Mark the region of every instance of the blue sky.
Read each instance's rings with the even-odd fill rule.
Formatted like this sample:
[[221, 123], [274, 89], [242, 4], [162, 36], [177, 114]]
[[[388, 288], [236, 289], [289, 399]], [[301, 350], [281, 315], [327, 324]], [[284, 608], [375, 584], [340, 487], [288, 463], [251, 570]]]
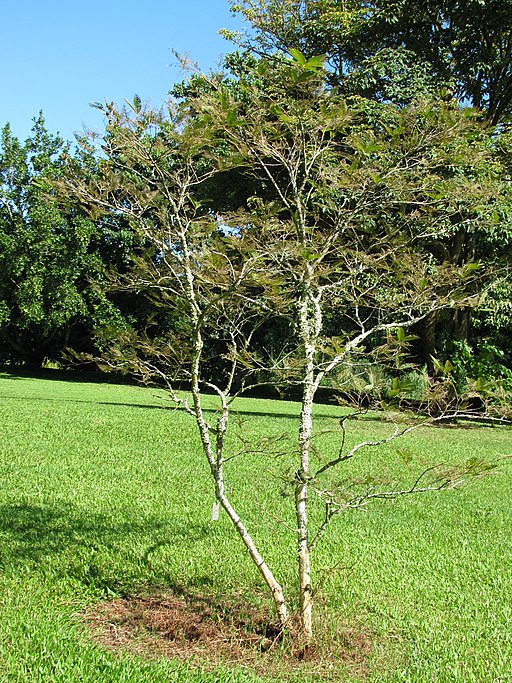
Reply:
[[2, 10], [2, 26], [0, 33], [0, 126], [9, 121], [15, 135], [23, 139], [29, 134], [33, 119], [42, 108], [49, 131], [61, 133], [65, 139], [73, 139], [73, 131], [82, 131], [83, 125], [98, 130], [102, 128], [101, 114], [89, 106], [90, 102], [111, 100], [121, 103], [137, 94], [157, 107], [163, 102], [172, 83], [182, 79], [171, 50], [189, 54], [203, 69], [214, 68], [219, 57], [230, 50], [230, 44], [216, 33], [221, 28], [240, 27], [241, 23], [230, 14], [228, 0], [86, 0], [82, 2], [71, 0], [20, 0], [6, 3]]

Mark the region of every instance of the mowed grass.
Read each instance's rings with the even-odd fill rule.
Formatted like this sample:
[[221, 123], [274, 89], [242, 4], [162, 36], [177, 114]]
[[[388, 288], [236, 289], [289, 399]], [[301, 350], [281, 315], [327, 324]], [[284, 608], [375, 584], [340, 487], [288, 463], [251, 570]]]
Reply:
[[[127, 651], [111, 652], [95, 642], [80, 618], [86, 608], [113, 597], [183, 587], [255, 602], [267, 600], [260, 579], [224, 515], [217, 523], [211, 520], [213, 493], [193, 421], [186, 414], [166, 408], [162, 392], [131, 386], [21, 377], [0, 374], [0, 682], [158, 682], [223, 683], [261, 680], [243, 668], [210, 671], [174, 661], [138, 657]], [[512, 460], [503, 460], [496, 474], [459, 490], [375, 503], [364, 512], [353, 511], [337, 517], [314, 553], [314, 579], [322, 584], [317, 613], [324, 639], [342, 632], [369, 636], [374, 646], [364, 669], [340, 668], [340, 681], [503, 683], [512, 682]], [[288, 593], [294, 599], [295, 570], [292, 498], [281, 495], [282, 483], [275, 475], [292, 464], [298, 404], [242, 398], [237, 405], [241, 434], [254, 446], [263, 438], [288, 436], [290, 440], [280, 459], [261, 452], [231, 460], [227, 474], [230, 494]], [[359, 459], [340, 471], [347, 478], [386, 470], [391, 477], [407, 479], [403, 450], [425, 463], [456, 462], [476, 455], [490, 461], [512, 453], [512, 433], [509, 429], [476, 427], [423, 429], [390, 447], [364, 451]], [[317, 406], [318, 448], [326, 455], [336, 453], [339, 437], [336, 428], [339, 409], [333, 406]], [[391, 432], [391, 426], [373, 417], [358, 424], [350, 439], [371, 438]], [[241, 447], [234, 437], [228, 446], [233, 454]], [[312, 509], [312, 522], [320, 520], [320, 509]]]

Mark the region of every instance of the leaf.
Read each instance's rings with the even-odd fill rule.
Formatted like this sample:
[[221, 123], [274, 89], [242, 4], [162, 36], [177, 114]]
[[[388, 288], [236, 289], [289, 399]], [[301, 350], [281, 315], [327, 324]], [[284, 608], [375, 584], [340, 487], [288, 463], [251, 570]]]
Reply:
[[451, 360], [446, 360], [446, 361], [443, 367], [443, 371], [445, 375], [449, 375], [450, 373], [453, 369], [453, 364], [449, 361]]
[[237, 113], [236, 109], [231, 109], [228, 113], [226, 120], [228, 126], [233, 127], [231, 126], [236, 126], [238, 122]]
[[301, 251], [301, 256], [306, 260], [311, 261], [317, 258], [318, 256], [316, 253], [309, 249], [305, 249]]
[[326, 58], [326, 55], [318, 55], [310, 58], [304, 65], [306, 69], [313, 71], [323, 70]]
[[444, 367], [440, 360], [431, 355], [431, 360], [435, 370], [442, 374], [444, 373]]
[[472, 262], [465, 264], [463, 268], [463, 277], [467, 276], [473, 272], [478, 270], [481, 269], [481, 263], [479, 262]]
[[310, 80], [311, 79], [312, 71], [310, 70], [305, 70], [299, 74], [295, 79], [295, 83], [298, 84], [304, 83]]
[[291, 48], [290, 50], [289, 48], [289, 53], [295, 62], [302, 66], [305, 66], [307, 62], [305, 57], [300, 51], [293, 48]]
[[387, 394], [389, 398], [395, 398], [402, 393], [409, 392], [413, 387], [411, 382], [407, 380], [402, 380], [395, 377], [392, 382], [391, 388], [388, 390]]

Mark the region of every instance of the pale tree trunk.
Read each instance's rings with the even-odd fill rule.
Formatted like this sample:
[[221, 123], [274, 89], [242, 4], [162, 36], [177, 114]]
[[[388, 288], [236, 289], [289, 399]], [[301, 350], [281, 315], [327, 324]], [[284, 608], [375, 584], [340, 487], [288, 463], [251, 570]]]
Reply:
[[221, 492], [224, 488], [222, 482], [217, 488], [216, 496], [218, 500], [228, 515], [245, 545], [252, 559], [272, 594], [274, 603], [279, 619], [281, 628], [284, 629], [288, 626], [288, 616], [286, 604], [282, 588], [273, 575], [257, 548], [253, 540], [226, 496]]
[[312, 640], [313, 634], [312, 619], [313, 597], [311, 581], [310, 550], [308, 533], [308, 482], [310, 474], [310, 450], [312, 431], [312, 415], [315, 390], [315, 366], [316, 340], [322, 320], [318, 317], [318, 309], [315, 305], [316, 314], [312, 314], [310, 307], [315, 303], [309, 292], [307, 277], [304, 285], [306, 290], [299, 304], [299, 332], [304, 344], [305, 354], [305, 368], [303, 385], [302, 408], [300, 418], [299, 445], [300, 466], [296, 474], [295, 493], [295, 504], [297, 525], [300, 617], [302, 634], [306, 647]]
[[195, 341], [195, 352], [192, 367], [192, 391], [196, 421], [199, 429], [203, 450], [207, 458], [215, 484], [215, 492], [216, 498], [227, 514], [241, 538], [249, 553], [251, 558], [271, 592], [282, 630], [288, 626], [288, 614], [283, 590], [259, 552], [254, 541], [229, 500], [225, 492], [223, 468], [223, 443], [228, 424], [228, 414], [227, 407], [217, 424], [216, 437], [216, 449], [214, 450], [208, 425], [204, 417], [201, 404], [201, 393], [199, 381], [201, 351], [203, 346], [199, 328], [196, 328]]
[[191, 388], [194, 407], [193, 411], [198, 427], [204, 453], [208, 461], [215, 485], [215, 494], [217, 500], [226, 512], [247, 549], [251, 558], [271, 592], [282, 630], [288, 626], [288, 613], [283, 591], [281, 586], [276, 579], [258, 550], [254, 541], [226, 495], [223, 470], [224, 456], [224, 438], [228, 427], [229, 411], [227, 400], [223, 391], [217, 390], [222, 402], [222, 414], [217, 423], [217, 427], [215, 431], [215, 449], [212, 441], [208, 424], [204, 416], [201, 402], [200, 371], [203, 347], [203, 342], [201, 330], [201, 318], [195, 293], [193, 272], [190, 263], [185, 233], [181, 234], [185, 257], [185, 269], [188, 285], [186, 292], [195, 329], [193, 339], [193, 351], [191, 367]]
[[295, 499], [298, 541], [299, 598], [301, 627], [306, 643], [311, 642], [313, 633], [312, 626], [312, 613], [313, 601], [311, 581], [310, 554], [308, 531], [308, 512], [307, 508], [308, 494], [309, 460], [309, 443], [311, 434], [312, 414], [312, 394], [309, 390], [309, 386], [305, 386], [301, 416], [301, 422], [299, 442], [301, 465], [296, 475], [295, 494]]

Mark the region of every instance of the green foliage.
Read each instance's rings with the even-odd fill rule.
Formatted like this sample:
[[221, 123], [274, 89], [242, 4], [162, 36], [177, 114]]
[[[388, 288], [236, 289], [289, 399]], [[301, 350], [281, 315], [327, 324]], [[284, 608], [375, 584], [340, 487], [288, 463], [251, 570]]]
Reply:
[[[145, 359], [153, 339], [157, 345], [156, 357], [179, 375], [191, 337], [183, 303], [180, 224], [187, 225], [189, 244], [204, 307], [214, 292], [233, 305], [234, 284], [253, 308], [244, 312], [248, 320], [259, 319], [249, 359], [239, 357], [248, 374], [252, 363], [259, 379], [276, 380], [286, 356], [288, 365], [286, 381], [297, 381], [299, 367], [291, 356], [302, 353], [297, 344], [296, 295], [302, 275], [308, 268], [315, 272], [315, 285], [329, 293], [323, 304], [322, 352], [325, 358], [340, 352], [354, 335], [354, 321], [364, 321], [365, 329], [382, 323], [398, 327], [394, 344], [364, 344], [358, 352], [393, 368], [386, 392], [398, 396], [405, 388], [392, 385], [410, 368], [396, 366], [400, 355], [389, 348], [407, 345], [413, 337], [401, 324], [438, 306], [456, 309], [477, 303], [479, 291], [489, 274], [489, 264], [509, 233], [507, 208], [511, 190], [502, 182], [503, 164], [494, 154], [496, 141], [473, 111], [439, 99], [423, 99], [401, 107], [360, 98], [347, 99], [323, 87], [322, 57], [307, 57], [293, 48], [289, 59], [270, 60], [232, 54], [235, 76], [195, 76], [180, 90], [181, 99], [159, 115], [134, 103], [125, 113], [108, 104], [104, 110], [108, 120], [101, 164], [88, 183], [81, 181], [80, 172], [65, 193], [74, 193], [97, 221], [120, 215], [147, 245], [132, 262], [132, 275], [120, 273], [117, 288], [147, 296], [134, 320]], [[210, 312], [204, 333], [207, 352], [202, 367], [206, 379], [222, 377], [231, 361], [228, 302], [219, 316]], [[132, 361], [136, 337], [122, 335]], [[244, 281], [245, 268], [254, 275]], [[236, 331], [246, 335], [246, 326]]]
[[90, 336], [93, 328], [119, 318], [119, 314], [98, 288], [91, 286], [91, 279], [100, 279], [104, 266], [101, 250], [101, 240], [107, 241], [108, 229], [100, 236], [102, 226], [95, 225], [76, 205], [61, 207], [56, 201], [53, 184], [64, 176], [70, 153], [69, 147], [59, 137], [48, 134], [41, 114], [35, 121], [32, 135], [23, 145], [12, 135], [8, 125], [3, 129], [0, 150], [0, 356], [5, 360], [40, 365], [44, 358], [58, 360], [65, 346], [71, 344], [84, 348], [90, 347]]
[[[277, 58], [293, 49], [299, 50], [305, 60], [314, 55], [325, 54], [328, 67], [325, 74], [328, 85], [356, 102], [372, 125], [381, 125], [383, 113], [380, 103], [389, 101], [401, 107], [425, 98], [447, 103], [453, 98], [476, 107], [476, 115], [496, 125], [509, 121], [512, 110], [512, 91], [510, 84], [512, 73], [512, 5], [510, 0], [467, 0], [461, 3], [431, 3], [424, 0], [378, 0], [368, 3], [353, 1], [341, 3], [333, 0], [245, 0], [232, 3], [233, 11], [241, 13], [252, 27], [246, 34], [233, 36], [234, 41], [260, 55]], [[490, 276], [486, 284], [493, 293], [482, 313], [468, 314], [474, 322], [472, 329], [457, 315], [451, 320], [433, 315], [428, 336], [423, 339], [424, 353], [419, 355], [420, 362], [427, 362], [431, 370], [430, 356], [441, 351], [440, 337], [447, 332], [451, 338], [465, 337], [477, 346], [479, 337], [492, 336], [496, 344], [507, 353], [509, 333], [502, 326], [510, 298], [504, 291], [511, 288], [496, 271], [496, 264], [510, 263], [511, 224], [510, 199], [492, 206], [495, 221], [474, 222], [470, 230], [459, 212], [457, 202], [452, 202], [451, 228], [438, 233], [431, 246], [437, 258], [459, 264], [483, 261]], [[508, 127], [500, 125], [493, 138], [489, 138], [493, 159], [489, 162], [505, 183], [510, 174], [510, 145]], [[479, 212], [485, 205], [476, 192], [471, 210]], [[446, 189], [433, 187], [432, 198], [441, 199]], [[378, 183], [381, 176], [370, 169], [368, 174]], [[451, 176], [452, 170], [448, 162], [445, 167], [446, 181]], [[490, 320], [498, 315], [501, 319], [497, 327]], [[369, 140], [363, 143], [371, 150], [373, 142]]]
[[313, 55], [325, 54], [330, 66], [327, 77], [331, 84], [348, 92], [358, 93], [370, 97], [402, 103], [418, 96], [444, 88], [485, 111], [490, 121], [497, 123], [510, 117], [512, 99], [510, 80], [512, 73], [512, 6], [510, 0], [465, 0], [459, 3], [431, 2], [424, 0], [376, 0], [364, 3], [354, 0], [340, 4], [337, 0], [231, 0], [233, 11], [241, 13], [253, 29], [242, 36], [232, 36], [235, 41], [267, 55], [276, 51], [290, 52], [290, 48], [298, 49], [307, 59]]
[[505, 363], [505, 352], [488, 340], [481, 340], [477, 348], [472, 348], [466, 341], [456, 340], [448, 340], [445, 349], [447, 360], [442, 364], [438, 361], [434, 362], [438, 373], [452, 381], [456, 391], [461, 395], [472, 391], [479, 396], [488, 404], [495, 404], [502, 407], [508, 414], [512, 397], [512, 371]]

